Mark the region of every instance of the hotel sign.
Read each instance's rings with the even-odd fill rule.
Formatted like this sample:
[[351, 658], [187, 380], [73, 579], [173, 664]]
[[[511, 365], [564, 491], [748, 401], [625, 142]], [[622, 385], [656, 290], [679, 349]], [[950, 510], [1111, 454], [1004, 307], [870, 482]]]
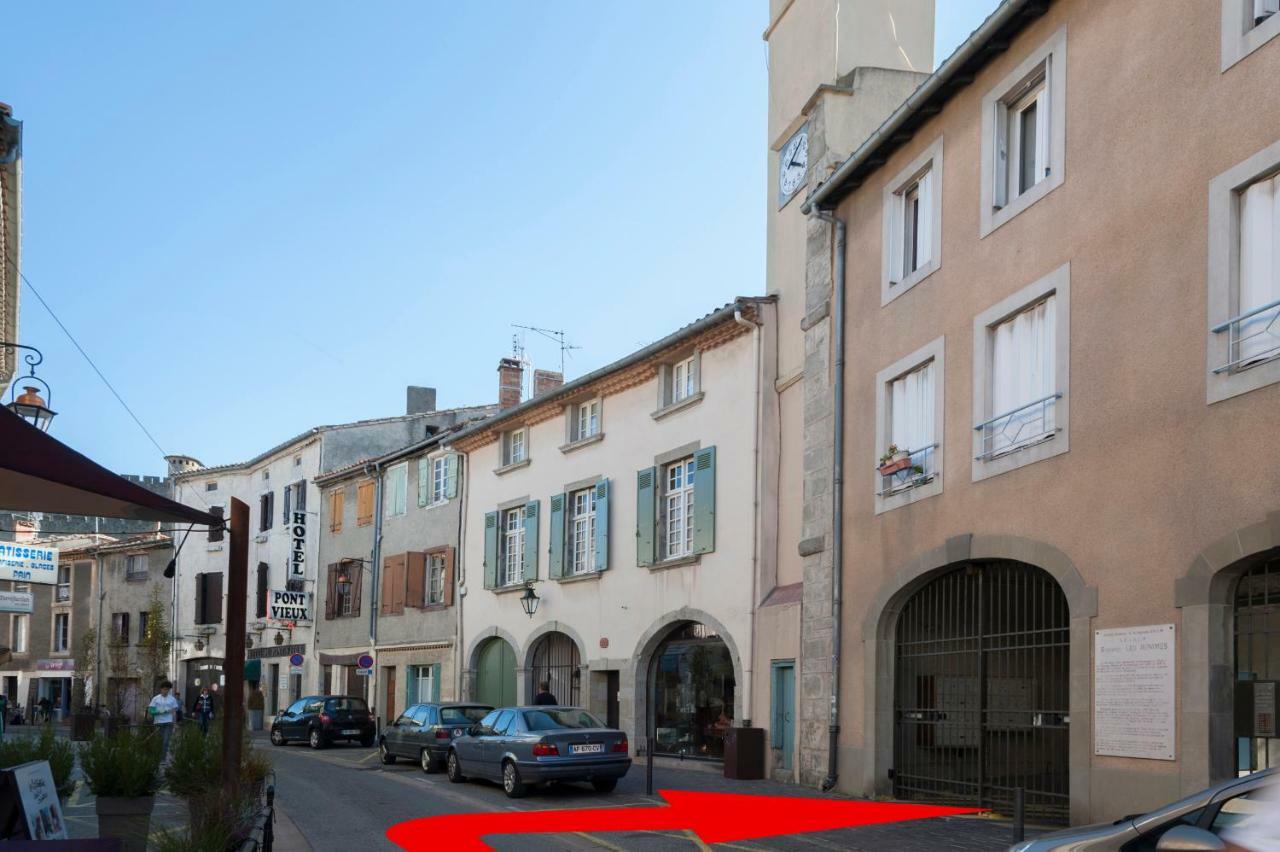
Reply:
[[305, 511], [293, 511], [290, 524], [289, 533], [291, 541], [290, 548], [288, 578], [291, 586], [300, 585], [306, 578], [305, 551], [307, 515]]
[[13, 543], [0, 543], [0, 580], [56, 585], [59, 552], [57, 548], [35, 547]]
[[311, 622], [310, 605], [310, 593], [299, 591], [291, 591], [271, 590], [269, 602], [268, 617], [277, 621], [300, 622]]

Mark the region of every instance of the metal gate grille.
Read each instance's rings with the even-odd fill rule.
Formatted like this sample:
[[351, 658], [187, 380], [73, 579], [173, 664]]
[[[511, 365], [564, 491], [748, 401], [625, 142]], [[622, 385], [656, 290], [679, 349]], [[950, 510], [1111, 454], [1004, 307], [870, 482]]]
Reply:
[[532, 671], [533, 675], [531, 687], [534, 694], [529, 697], [530, 702], [538, 691], [539, 683], [549, 683], [551, 692], [562, 705], [580, 706], [580, 656], [576, 645], [570, 637], [563, 633], [553, 632], [541, 637], [534, 649]]
[[902, 609], [896, 629], [894, 790], [899, 798], [981, 806], [1009, 812], [1016, 787], [1024, 789], [1027, 813], [1041, 820], [1063, 822], [1068, 818], [1069, 611], [1064, 594], [1050, 575], [1031, 565], [1004, 561], [966, 564], [944, 574], [914, 594]]
[[[1237, 711], [1246, 694], [1253, 699], [1237, 716], [1236, 763], [1239, 775], [1280, 765], [1280, 738], [1275, 737], [1274, 697], [1280, 677], [1280, 559], [1273, 559], [1251, 570], [1241, 578], [1236, 590], [1234, 620], [1237, 696]], [[1273, 698], [1262, 707], [1271, 706], [1270, 718], [1255, 703], [1263, 690]], [[1259, 735], [1259, 722], [1265, 735], [1268, 729], [1272, 736]]]

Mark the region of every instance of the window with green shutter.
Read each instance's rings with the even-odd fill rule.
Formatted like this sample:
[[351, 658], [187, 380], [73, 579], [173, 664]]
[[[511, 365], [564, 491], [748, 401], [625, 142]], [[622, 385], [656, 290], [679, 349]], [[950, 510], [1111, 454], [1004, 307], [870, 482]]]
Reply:
[[715, 489], [716, 454], [714, 446], [697, 451], [694, 457], [694, 498], [693, 519], [694, 523], [693, 552], [699, 554], [715, 551]]
[[609, 524], [609, 479], [603, 479], [595, 486], [594, 553], [594, 570], [603, 571], [609, 567], [609, 538], [608, 534]]
[[565, 551], [565, 508], [566, 494], [556, 494], [550, 498], [549, 551], [549, 579], [560, 579], [564, 576]]
[[538, 560], [539, 500], [532, 500], [524, 506], [524, 557], [522, 566], [522, 583], [538, 579]]
[[654, 564], [656, 551], [656, 489], [657, 467], [651, 467], [637, 472], [636, 537], [636, 561], [638, 566], [650, 566]]
[[498, 584], [498, 511], [485, 513], [484, 534], [484, 582], [485, 588], [490, 589], [496, 588]]

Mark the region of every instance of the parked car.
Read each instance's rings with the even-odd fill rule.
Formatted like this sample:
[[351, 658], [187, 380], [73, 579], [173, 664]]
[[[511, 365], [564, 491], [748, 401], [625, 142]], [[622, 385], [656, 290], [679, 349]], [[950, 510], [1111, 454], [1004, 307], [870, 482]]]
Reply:
[[631, 766], [627, 737], [623, 732], [606, 726], [585, 709], [561, 706], [502, 707], [492, 711], [467, 733], [452, 740], [447, 754], [446, 765], [449, 781], [461, 783], [469, 776], [500, 782], [507, 796], [517, 798], [523, 796], [530, 785], [551, 781], [588, 782], [599, 792], [612, 792]]
[[305, 740], [313, 749], [323, 748], [338, 740], [355, 741], [368, 748], [374, 744], [376, 732], [375, 723], [363, 698], [345, 696], [310, 696], [298, 700], [274, 718], [269, 732], [273, 745], [282, 746], [293, 740]]
[[1224, 782], [1149, 813], [1127, 816], [1113, 822], [1072, 828], [1054, 832], [1011, 846], [1009, 852], [1153, 852], [1160, 850], [1178, 850], [1182, 852], [1209, 852], [1226, 848], [1219, 836], [1225, 830], [1258, 812], [1280, 806], [1280, 774], [1271, 769]]
[[411, 705], [391, 726], [385, 727], [379, 741], [379, 750], [383, 764], [393, 764], [399, 757], [418, 761], [424, 772], [430, 772], [445, 765], [448, 749], [453, 739], [467, 733], [471, 727], [481, 721], [493, 708], [487, 705], [460, 703], [427, 703]]

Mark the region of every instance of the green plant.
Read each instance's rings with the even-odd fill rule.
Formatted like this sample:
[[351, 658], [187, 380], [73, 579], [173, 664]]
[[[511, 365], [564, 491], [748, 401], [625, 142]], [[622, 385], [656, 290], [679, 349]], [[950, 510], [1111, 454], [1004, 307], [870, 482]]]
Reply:
[[222, 750], [221, 732], [215, 729], [205, 736], [195, 724], [184, 724], [179, 726], [170, 743], [170, 760], [164, 771], [165, 782], [169, 790], [176, 795], [187, 798], [219, 785]]
[[911, 472], [916, 475], [921, 475], [925, 472], [923, 465], [913, 465], [911, 468]]
[[885, 464], [894, 458], [900, 451], [896, 444], [890, 444], [885, 453], [880, 456], [879, 461], [880, 464]]
[[148, 691], [154, 690], [159, 682], [163, 680], [168, 670], [169, 655], [172, 645], [173, 637], [169, 627], [166, 601], [161, 597], [159, 583], [152, 586], [148, 607], [147, 628], [145, 635], [140, 639], [137, 650], [139, 666], [143, 676], [143, 690]]
[[74, 790], [75, 782], [72, 778], [75, 762], [75, 752], [70, 742], [55, 735], [51, 725], [45, 725], [38, 737], [27, 737], [12, 735], [0, 743], [0, 766], [9, 767], [33, 761], [45, 760], [49, 762], [51, 772], [59, 798], [65, 801]]
[[81, 747], [79, 753], [81, 767], [91, 791], [100, 798], [108, 797], [131, 798], [155, 795], [160, 783], [161, 742], [159, 734], [153, 729], [138, 731], [125, 728], [108, 737], [100, 733]]
[[75, 677], [71, 703], [73, 712], [79, 712], [89, 703], [86, 687], [89, 678], [94, 672], [97, 661], [97, 633], [95, 629], [90, 628], [81, 635], [75, 651]]

